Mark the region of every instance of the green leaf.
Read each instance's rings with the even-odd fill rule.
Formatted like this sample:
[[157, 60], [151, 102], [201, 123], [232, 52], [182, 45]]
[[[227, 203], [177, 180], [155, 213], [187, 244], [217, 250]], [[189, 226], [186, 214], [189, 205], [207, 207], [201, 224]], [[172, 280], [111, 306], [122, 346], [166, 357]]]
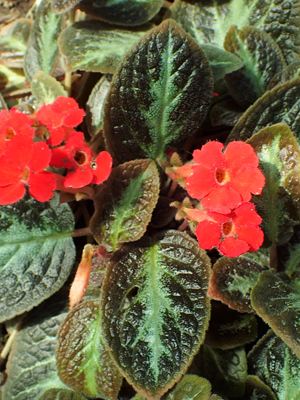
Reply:
[[51, 0], [41, 0], [37, 8], [25, 57], [24, 64], [24, 68], [27, 79], [31, 81], [34, 75], [41, 70], [48, 74], [52, 74], [56, 65], [58, 54], [58, 48], [57, 41], [63, 22], [63, 17], [54, 13], [51, 8]]
[[246, 140], [261, 129], [268, 126], [278, 123], [286, 123], [296, 135], [299, 142], [300, 140], [300, 79], [297, 79], [278, 85], [274, 88], [268, 91], [261, 97], [250, 107], [246, 111], [241, 117], [229, 136], [228, 141], [237, 140]]
[[[273, 245], [277, 243], [282, 244], [289, 240], [293, 232], [293, 225], [297, 222], [293, 222], [293, 219], [297, 220], [298, 218], [289, 205], [289, 203], [300, 210], [300, 206], [299, 202], [294, 202], [293, 198], [296, 193], [292, 187], [286, 188], [286, 181], [290, 181], [291, 175], [295, 177], [295, 168], [299, 167], [300, 159], [300, 149], [296, 139], [289, 127], [284, 124], [277, 124], [263, 129], [251, 137], [248, 141], [254, 148], [259, 158], [261, 167], [266, 179], [266, 183], [262, 195], [256, 198], [256, 202], [259, 212], [262, 217], [264, 232]], [[298, 180], [300, 175], [299, 171]]]
[[256, 345], [249, 354], [249, 363], [251, 371], [256, 375], [273, 390], [279, 400], [298, 400], [300, 397], [300, 386], [299, 382], [300, 368], [300, 361], [289, 348], [270, 330]]
[[70, 386], [74, 391], [82, 393], [88, 397], [99, 397], [107, 399], [116, 399], [122, 383], [123, 378], [114, 365], [108, 352], [105, 348], [103, 343], [100, 311], [98, 302], [94, 301], [84, 301], [69, 312], [59, 331], [58, 340], [58, 346], [56, 354], [58, 373], [63, 382]]
[[298, 243], [294, 243], [296, 244], [290, 245], [288, 247], [288, 258], [285, 263], [285, 273], [291, 278], [298, 275], [300, 271], [300, 244]]
[[89, 133], [92, 137], [96, 135], [103, 129], [104, 117], [104, 106], [110, 87], [110, 82], [106, 76], [102, 76], [100, 80], [96, 84], [91, 92], [86, 105], [86, 109], [87, 113], [86, 120], [88, 127]]
[[194, 239], [183, 233], [169, 230], [164, 236], [148, 245], [144, 243], [120, 251], [113, 256], [111, 265], [104, 280], [101, 304], [103, 315], [104, 334], [113, 358], [130, 384], [143, 395], [159, 397], [178, 381], [187, 368], [204, 339], [209, 320], [210, 308], [207, 290], [210, 261]]
[[153, 18], [158, 13], [164, 2], [163, 0], [84, 0], [80, 2], [80, 8], [87, 13], [115, 25], [135, 26], [144, 24]]
[[187, 137], [193, 134], [200, 126], [207, 113], [212, 89], [212, 80], [210, 68], [203, 52], [190, 37], [171, 20], [166, 20], [142, 39], [121, 64], [119, 71], [114, 77], [105, 110], [104, 132], [109, 148], [118, 161], [125, 161], [139, 157], [146, 157], [154, 159], [163, 159], [166, 147], [183, 141]]
[[255, 315], [249, 314], [242, 314], [227, 307], [219, 302], [212, 302], [212, 310], [209, 328], [206, 335], [205, 342], [208, 345], [214, 348], [218, 348], [222, 350], [226, 350], [242, 346], [257, 339], [257, 321]]
[[73, 9], [81, 0], [52, 0], [52, 7], [53, 11], [59, 14], [68, 12], [69, 11]]
[[[3, 395], [2, 400], [27, 400], [31, 399], [40, 400], [52, 400], [56, 399], [65, 400], [83, 400], [83, 396], [77, 395], [66, 387], [60, 380], [57, 374], [55, 359], [55, 350], [57, 342], [56, 336], [60, 325], [65, 317], [65, 303], [56, 298], [49, 306], [49, 302], [38, 308], [34, 312], [28, 316], [26, 322], [20, 331], [16, 334], [9, 357], [7, 367], [8, 378], [3, 388]], [[48, 395], [52, 392], [52, 398]]]
[[24, 76], [20, 71], [9, 68], [4, 65], [0, 64], [0, 88], [2, 93], [4, 94], [17, 89], [24, 88], [26, 80]]
[[225, 304], [231, 308], [241, 312], [245, 312], [249, 313], [253, 312], [250, 302], [250, 293], [257, 280], [260, 273], [266, 269], [265, 267], [244, 257], [233, 258], [221, 257], [213, 266], [209, 289], [209, 294], [213, 299], [222, 301]]
[[277, 400], [275, 395], [270, 388], [257, 377], [258, 376], [253, 375], [249, 375], [247, 378], [246, 385], [246, 389], [245, 400]]
[[244, 398], [245, 386], [247, 375], [247, 362], [245, 350], [241, 347], [230, 350], [225, 350], [213, 349], [205, 345], [202, 349], [203, 365], [202, 367], [204, 372], [203, 376], [209, 380], [212, 384], [213, 390], [225, 396], [229, 396], [231, 398]]
[[277, 275], [270, 271], [265, 271], [260, 277], [253, 289], [251, 295], [251, 302], [252, 306], [256, 312], [273, 330], [295, 353], [300, 359], [300, 295], [299, 288], [291, 283], [285, 282]]
[[15, 62], [17, 60], [23, 61], [23, 57], [25, 53], [30, 32], [31, 26], [31, 20], [24, 18], [20, 18], [13, 23], [7, 31], [1, 32], [0, 41], [0, 53], [3, 58], [8, 59]]
[[280, 49], [272, 38], [266, 33], [252, 27], [246, 27], [239, 31], [234, 25], [231, 27], [226, 36], [224, 45], [225, 49], [237, 55], [242, 61], [244, 65], [241, 70], [233, 72], [226, 76], [226, 83], [233, 98], [242, 106], [247, 107], [265, 92], [275, 74], [281, 74], [286, 64]]
[[2, 284], [0, 288], [0, 322], [5, 321], [33, 308], [59, 290], [68, 278], [75, 259], [75, 249], [71, 235], [74, 225], [74, 220], [72, 212], [67, 204], [59, 205], [55, 198], [49, 203], [40, 203], [30, 198], [18, 202], [10, 206], [0, 206], [0, 271]]
[[105, 245], [108, 251], [114, 251], [119, 248], [122, 244], [135, 241], [141, 238], [144, 234], [149, 223], [158, 199], [160, 187], [160, 183], [158, 171], [154, 162], [149, 160], [134, 160], [116, 167], [113, 171], [108, 181], [100, 187], [95, 202], [95, 213], [91, 220], [90, 225], [91, 231], [99, 244]]
[[61, 84], [57, 80], [41, 70], [34, 75], [31, 83], [32, 93], [37, 101], [38, 106], [51, 103], [59, 96], [68, 96], [67, 92], [66, 92]]
[[82, 21], [74, 24], [65, 29], [61, 34], [59, 38], [59, 47], [61, 51], [67, 59], [70, 66], [73, 71], [78, 70], [93, 72], [110, 73], [114, 73], [119, 65], [124, 56], [138, 41], [150, 27], [147, 27], [141, 30], [136, 30], [116, 29], [110, 26], [97, 21]]
[[166, 397], [166, 400], [209, 400], [211, 392], [211, 386], [210, 382], [206, 379], [195, 375], [185, 375], [179, 383], [175, 387]]

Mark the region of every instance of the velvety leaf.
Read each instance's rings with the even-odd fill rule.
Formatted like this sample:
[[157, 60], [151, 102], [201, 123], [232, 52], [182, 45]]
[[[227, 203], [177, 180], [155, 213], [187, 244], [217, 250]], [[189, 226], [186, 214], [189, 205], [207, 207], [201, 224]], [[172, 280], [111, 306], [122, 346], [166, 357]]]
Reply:
[[285, 123], [290, 126], [290, 127], [297, 137], [298, 141], [300, 141], [300, 79], [297, 79], [278, 85], [274, 89], [268, 91], [261, 97], [250, 107], [246, 111], [242, 116], [232, 131], [228, 139], [229, 141], [236, 140], [246, 140], [261, 129], [268, 126], [278, 123]]
[[86, 107], [87, 114], [86, 121], [88, 125], [89, 132], [91, 136], [95, 136], [103, 128], [104, 118], [104, 104], [110, 88], [110, 81], [104, 75], [97, 83], [94, 87], [91, 93], [87, 102]]
[[24, 76], [20, 71], [9, 68], [4, 65], [0, 64], [0, 84], [1, 92], [4, 94], [9, 92], [15, 90], [22, 88], [25, 86], [25, 82], [26, 80]]
[[116, 29], [111, 26], [95, 21], [82, 21], [74, 24], [65, 29], [61, 34], [59, 38], [59, 45], [61, 52], [65, 55], [72, 70], [81, 70], [93, 72], [110, 73], [114, 73], [119, 65], [124, 56], [137, 42], [145, 33], [147, 28], [140, 30], [136, 30]]
[[222, 301], [225, 304], [231, 308], [241, 312], [251, 313], [253, 310], [250, 303], [250, 293], [257, 280], [260, 273], [265, 270], [265, 267], [255, 262], [243, 257], [233, 258], [222, 257], [214, 264], [209, 287], [209, 294], [213, 299]]
[[212, 88], [212, 81], [211, 72], [205, 55], [192, 39], [171, 20], [167, 20], [154, 29], [139, 42], [122, 63], [118, 72], [114, 77], [105, 110], [104, 131], [108, 146], [115, 158], [121, 162], [139, 157], [163, 158], [167, 146], [179, 143], [199, 129], [208, 109]]
[[224, 400], [222, 397], [216, 394], [214, 394], [208, 399], [211, 400]]
[[56, 354], [58, 373], [63, 382], [70, 386], [74, 391], [82, 393], [89, 397], [95, 398], [116, 399], [122, 383], [123, 378], [114, 365], [108, 352], [105, 348], [103, 343], [100, 312], [98, 302], [94, 301], [84, 301], [69, 312], [59, 331], [58, 340], [58, 346]]
[[254, 148], [259, 158], [261, 167], [266, 179], [266, 183], [261, 196], [257, 197], [256, 202], [259, 212], [262, 217], [264, 231], [269, 240], [273, 243], [284, 243], [289, 240], [293, 232], [293, 219], [298, 219], [289, 208], [289, 202], [293, 203], [293, 206], [299, 209], [300, 215], [300, 203], [293, 201], [294, 194], [298, 193], [298, 189], [293, 190], [293, 187], [286, 188], [286, 182], [291, 182], [292, 177], [300, 178], [300, 170], [299, 166], [300, 160], [300, 149], [295, 137], [287, 125], [283, 124], [277, 124], [263, 129], [251, 137], [248, 141]]
[[136, 241], [143, 236], [150, 221], [159, 196], [160, 184], [158, 171], [154, 162], [149, 160], [135, 160], [122, 164], [114, 169], [108, 181], [101, 186], [95, 200], [95, 213], [90, 222], [91, 231], [99, 244], [104, 245], [110, 251], [115, 251], [124, 243]]
[[59, 14], [67, 12], [73, 9], [81, 0], [52, 0], [52, 7], [53, 11]]
[[61, 301], [56, 299], [51, 305], [47, 304], [36, 309], [28, 318], [25, 324], [19, 332], [17, 332], [8, 361], [7, 368], [8, 378], [3, 388], [3, 396], [2, 400], [14, 400], [12, 399], [25, 400], [33, 399], [40, 400], [84, 400], [83, 396], [77, 395], [66, 387], [60, 380], [57, 374], [55, 360], [55, 350], [57, 342], [56, 336], [59, 326], [65, 317], [65, 305]]
[[214, 348], [218, 348], [224, 350], [235, 348], [249, 343], [253, 341], [257, 338], [257, 321], [255, 316], [251, 314], [242, 314], [227, 307], [219, 302], [212, 302], [212, 308], [211, 317], [208, 330], [206, 335], [205, 342], [208, 345]]
[[245, 400], [277, 400], [275, 395], [272, 391], [269, 386], [268, 386], [260, 380], [257, 376], [253, 375], [249, 375], [247, 378], [246, 383], [246, 387]]
[[230, 97], [226, 96], [227, 97], [222, 98], [214, 104], [212, 106], [210, 110], [209, 115], [210, 122], [213, 127], [224, 126], [233, 127], [237, 122], [243, 113], [243, 109]]
[[31, 83], [32, 93], [37, 101], [37, 105], [40, 106], [44, 104], [52, 103], [57, 97], [62, 96], [68, 96], [67, 93], [61, 84], [54, 78], [42, 71], [39, 71], [34, 75]]
[[230, 53], [229, 51], [225, 51], [215, 46], [210, 45], [206, 44], [202, 44], [201, 48], [204, 52], [208, 60], [213, 73], [214, 79], [216, 81], [223, 78], [225, 75], [242, 68], [244, 64], [241, 58], [240, 58], [234, 54]]
[[105, 21], [117, 25], [134, 26], [141, 25], [147, 22], [155, 16], [163, 5], [164, 0], [83, 0], [80, 4], [80, 8], [87, 13]]
[[210, 261], [204, 252], [199, 249], [197, 242], [186, 234], [175, 231], [169, 231], [159, 239], [148, 244], [144, 243], [120, 251], [113, 256], [111, 265], [104, 280], [102, 303], [104, 334], [112, 355], [125, 377], [138, 391], [147, 396], [158, 397], [168, 390], [183, 374], [203, 341], [208, 324], [210, 309], [207, 290]]
[[286, 66], [282, 71], [282, 72], [274, 76], [272, 80], [270, 82], [267, 89], [271, 89], [278, 84], [286, 82], [290, 80], [298, 79], [300, 76], [300, 61], [296, 61]]
[[232, 96], [241, 106], [248, 107], [259, 97], [264, 93], [274, 75], [282, 73], [283, 69], [286, 64], [280, 49], [272, 38], [266, 33], [252, 27], [246, 27], [239, 31], [234, 25], [227, 33], [224, 44], [225, 49], [237, 55], [242, 61], [244, 65], [242, 69], [231, 73], [226, 76], [226, 83]]
[[75, 259], [75, 249], [71, 235], [74, 225], [73, 214], [67, 204], [59, 205], [55, 198], [49, 203], [40, 203], [30, 198], [16, 203], [10, 206], [0, 206], [0, 230], [1, 234], [0, 249], [0, 271], [2, 284], [0, 288], [0, 321], [8, 320], [36, 306], [60, 289], [68, 277]]
[[23, 16], [26, 15], [32, 6], [34, 2], [34, 0], [22, 0], [18, 1], [8, 0], [2, 0], [0, 3], [0, 24], [6, 24], [12, 21], [14, 21], [18, 18]]
[[274, 335], [272, 331], [269, 331], [256, 345], [249, 354], [249, 365], [252, 373], [256, 375], [271, 388], [279, 400], [298, 400], [300, 397], [300, 386], [299, 382], [300, 366], [300, 361], [289, 348], [281, 339]]
[[300, 302], [299, 304], [300, 293], [299, 289], [295, 285], [284, 282], [279, 276], [270, 271], [265, 271], [259, 278], [251, 293], [251, 302], [252, 306], [256, 312], [273, 330], [293, 351], [300, 359]]
[[216, 391], [222, 395], [232, 398], [243, 398], [245, 390], [245, 386], [247, 375], [247, 362], [245, 350], [241, 347], [230, 350], [225, 350], [213, 349], [210, 347], [205, 345], [202, 349], [203, 363], [203, 376], [207, 378], [212, 383], [213, 391]]
[[300, 271], [300, 246], [297, 242], [296, 244], [292, 245], [289, 246], [289, 252], [287, 261], [285, 263], [285, 273], [291, 278], [298, 275]]
[[190, 375], [186, 374], [182, 379], [175, 387], [166, 397], [166, 400], [209, 400], [211, 392], [211, 386], [210, 382], [206, 379], [195, 375]]
[[41, 0], [36, 10], [35, 16], [29, 41], [25, 57], [24, 66], [25, 74], [30, 81], [36, 73], [41, 70], [48, 74], [53, 73], [56, 63], [58, 55], [58, 48], [57, 41], [63, 22], [63, 17], [54, 13], [51, 8], [51, 0]]

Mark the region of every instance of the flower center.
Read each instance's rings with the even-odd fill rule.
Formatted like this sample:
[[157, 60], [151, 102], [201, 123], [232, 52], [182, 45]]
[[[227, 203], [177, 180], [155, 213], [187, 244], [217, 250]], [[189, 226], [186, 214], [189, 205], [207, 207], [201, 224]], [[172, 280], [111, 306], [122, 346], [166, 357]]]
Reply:
[[222, 226], [222, 232], [224, 236], [227, 236], [233, 233], [234, 229], [234, 225], [233, 225], [232, 221], [229, 221], [225, 222]]
[[10, 127], [9, 127], [6, 132], [5, 139], [5, 140], [10, 141], [16, 134], [14, 129]]
[[221, 185], [223, 185], [227, 183], [230, 179], [227, 169], [217, 168], [215, 172], [215, 178], [217, 182]]
[[85, 152], [81, 151], [77, 151], [74, 156], [74, 160], [78, 163], [77, 164], [81, 165], [85, 164], [87, 160], [87, 156]]
[[30, 173], [30, 169], [27, 167], [25, 167], [25, 168], [22, 175], [21, 180], [26, 183], [28, 181]]

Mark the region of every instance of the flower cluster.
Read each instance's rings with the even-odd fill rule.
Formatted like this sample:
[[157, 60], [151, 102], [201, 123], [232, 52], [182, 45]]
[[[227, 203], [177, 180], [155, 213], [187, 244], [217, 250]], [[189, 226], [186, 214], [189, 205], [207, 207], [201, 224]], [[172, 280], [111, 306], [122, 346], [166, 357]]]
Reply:
[[260, 195], [266, 181], [258, 165], [258, 158], [252, 147], [248, 144], [240, 141], [236, 141], [229, 143], [225, 150], [222, 143], [215, 141], [210, 141], [199, 150], [195, 150], [193, 154], [193, 160], [189, 163], [171, 170], [170, 176], [183, 183], [188, 193], [193, 198], [200, 202], [195, 209], [182, 205], [181, 214], [188, 220], [198, 222], [195, 231], [200, 247], [207, 250], [216, 247], [221, 254], [231, 257], [235, 257], [249, 251], [256, 251], [263, 244], [263, 232], [259, 226], [262, 221], [260, 216], [256, 212], [254, 204], [250, 202], [252, 195]]
[[0, 111], [0, 205], [12, 204], [23, 198], [28, 187], [30, 195], [40, 202], [44, 202], [50, 200], [55, 190], [79, 189], [90, 184], [99, 184], [106, 180], [110, 174], [112, 165], [112, 158], [108, 152], [103, 151], [96, 155], [85, 141], [83, 133], [73, 129], [81, 123], [85, 114], [74, 99], [66, 97], [58, 97], [52, 104], [42, 105], [33, 116], [24, 114], [14, 109]]

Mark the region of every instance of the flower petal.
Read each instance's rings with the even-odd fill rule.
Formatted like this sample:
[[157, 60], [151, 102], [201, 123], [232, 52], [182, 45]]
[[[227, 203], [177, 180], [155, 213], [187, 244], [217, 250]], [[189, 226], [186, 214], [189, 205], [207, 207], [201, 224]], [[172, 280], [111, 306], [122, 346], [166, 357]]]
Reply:
[[93, 178], [93, 173], [91, 169], [89, 168], [77, 168], [76, 170], [68, 173], [65, 178], [64, 182], [64, 186], [67, 188], [81, 188], [91, 183]]
[[249, 201], [251, 198], [251, 193], [255, 195], [260, 195], [265, 184], [265, 178], [259, 168], [254, 168], [242, 167], [234, 173], [232, 173], [231, 181], [230, 183], [233, 188], [240, 193], [244, 201]]
[[247, 202], [242, 204], [237, 208], [234, 211], [233, 221], [236, 226], [246, 225], [247, 226], [259, 225], [262, 221], [261, 217], [259, 215], [256, 211], [255, 206], [253, 203]]
[[224, 157], [226, 161], [228, 166], [232, 170], [238, 169], [242, 166], [245, 165], [252, 168], [257, 167], [259, 162], [256, 153], [251, 145], [242, 141], [231, 141], [227, 146], [224, 152]]
[[210, 192], [207, 196], [202, 199], [202, 203], [203, 207], [207, 208], [208, 210], [223, 214], [230, 214], [231, 210], [237, 207], [241, 204], [241, 197], [239, 193], [231, 188], [231, 187], [226, 185], [222, 187], [218, 187]]
[[218, 187], [218, 185], [215, 179], [215, 175], [214, 170], [202, 166], [198, 166], [194, 168], [193, 174], [186, 179], [186, 189], [190, 196], [199, 200], [201, 200], [204, 196], [208, 195], [211, 191]]
[[7, 205], [15, 203], [23, 198], [26, 191], [24, 186], [23, 184], [18, 182], [18, 183], [11, 185], [6, 186], [4, 187], [0, 187], [0, 205]]
[[220, 243], [219, 248], [218, 248], [221, 254], [225, 256], [232, 257], [237, 257], [249, 251], [249, 245], [244, 240], [236, 239], [232, 237], [228, 237]]
[[263, 243], [264, 237], [263, 231], [260, 227], [252, 226], [236, 226], [236, 232], [239, 238], [240, 239], [248, 243], [249, 246], [251, 251], [255, 251], [259, 249]]
[[202, 249], [206, 249], [208, 250], [218, 246], [221, 236], [221, 229], [219, 224], [209, 221], [203, 221], [198, 224], [195, 232], [199, 245]]
[[39, 172], [43, 170], [49, 166], [49, 164], [51, 157], [51, 151], [47, 144], [44, 142], [37, 142], [33, 144], [33, 150], [31, 159], [29, 163], [29, 166], [32, 172]]
[[45, 202], [51, 199], [53, 195], [53, 192], [56, 188], [56, 179], [55, 174], [48, 172], [42, 172], [40, 173], [31, 173], [29, 180], [29, 191], [32, 196], [37, 200], [41, 202]]
[[215, 141], [211, 141], [202, 146], [201, 150], [195, 150], [193, 153], [193, 159], [194, 163], [199, 164], [200, 164], [207, 167], [208, 168], [215, 169], [216, 167], [220, 167], [224, 166], [224, 156], [222, 152], [222, 150], [224, 146], [221, 142]]
[[107, 180], [111, 172], [112, 166], [112, 158], [110, 154], [106, 151], [101, 151], [98, 155], [94, 161], [96, 165], [95, 170], [93, 167], [93, 175], [94, 175], [92, 183], [99, 184]]

